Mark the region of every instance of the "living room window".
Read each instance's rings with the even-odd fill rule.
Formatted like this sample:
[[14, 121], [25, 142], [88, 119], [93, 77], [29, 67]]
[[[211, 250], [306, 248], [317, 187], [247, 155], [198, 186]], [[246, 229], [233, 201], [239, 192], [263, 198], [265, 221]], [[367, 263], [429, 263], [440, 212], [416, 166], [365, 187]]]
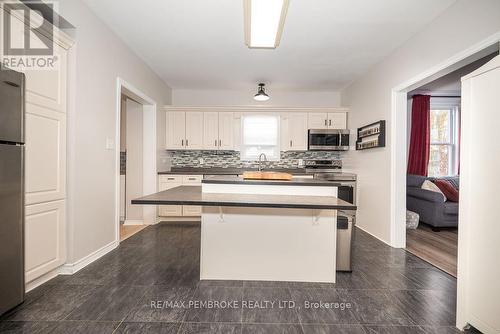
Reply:
[[280, 159], [280, 142], [279, 125], [280, 119], [279, 115], [267, 114], [245, 114], [242, 118], [241, 159], [241, 160], [252, 161], [258, 160], [261, 153], [265, 154], [268, 160], [272, 161], [276, 161]]
[[458, 174], [459, 132], [459, 102], [453, 103], [433, 102], [431, 99], [430, 124], [430, 155], [428, 172], [429, 176], [435, 177], [456, 175]]

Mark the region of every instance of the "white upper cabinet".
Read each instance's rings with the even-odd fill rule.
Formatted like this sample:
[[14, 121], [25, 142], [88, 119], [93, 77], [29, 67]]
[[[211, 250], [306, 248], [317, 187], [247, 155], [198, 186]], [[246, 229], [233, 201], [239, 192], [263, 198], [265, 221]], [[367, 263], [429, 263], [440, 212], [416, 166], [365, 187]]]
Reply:
[[203, 149], [210, 150], [217, 150], [219, 142], [219, 134], [218, 130], [219, 124], [219, 112], [205, 112], [204, 114]]
[[347, 112], [332, 112], [330, 113], [308, 113], [308, 129], [347, 129]]
[[185, 126], [186, 128], [185, 112], [167, 112], [167, 123], [166, 130], [167, 128], [166, 141], [166, 149], [185, 149]]
[[280, 128], [281, 142], [281, 151], [303, 151], [307, 150], [308, 120], [308, 113], [281, 113], [281, 124]]
[[166, 141], [166, 148], [172, 150], [185, 150], [190, 149], [195, 150], [203, 148], [203, 112], [180, 112], [174, 111], [167, 113], [167, 123], [166, 130], [167, 128]]
[[220, 112], [219, 115], [218, 128], [219, 142], [218, 142], [220, 150], [234, 150], [234, 114], [231, 112]]
[[328, 127], [328, 114], [326, 113], [308, 113], [308, 128], [311, 129], [327, 129]]
[[186, 135], [185, 140], [185, 149], [196, 150], [203, 148], [203, 112], [186, 112], [185, 119], [185, 133]]
[[[239, 150], [241, 139], [241, 117], [242, 113], [262, 112], [261, 108], [243, 107], [166, 107], [167, 118], [166, 150]], [[288, 151], [306, 151], [308, 144], [308, 129], [347, 129], [347, 108], [317, 108], [312, 110], [308, 108], [270, 108], [265, 112], [277, 113], [281, 115], [280, 128], [281, 150]]]
[[340, 113], [328, 113], [328, 128], [333, 129], [346, 129], [347, 127], [347, 113], [343, 112], [338, 112]]
[[282, 150], [297, 151], [303, 151], [307, 150], [308, 122], [308, 113], [290, 113], [286, 116], [286, 123], [283, 129], [284, 133], [284, 143], [282, 143]]

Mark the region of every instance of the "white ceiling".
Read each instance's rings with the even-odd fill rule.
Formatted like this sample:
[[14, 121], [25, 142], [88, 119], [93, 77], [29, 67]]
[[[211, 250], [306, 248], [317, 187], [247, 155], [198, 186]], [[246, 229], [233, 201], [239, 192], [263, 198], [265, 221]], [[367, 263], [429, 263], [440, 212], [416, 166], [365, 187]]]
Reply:
[[456, 0], [291, 0], [280, 45], [276, 50], [249, 49], [245, 46], [243, 28], [243, 0], [84, 0], [95, 12], [106, 23], [173, 88], [196, 89], [234, 89], [247, 88], [261, 81], [268, 83], [274, 88], [309, 91], [341, 89], [364, 73], [433, 20]]

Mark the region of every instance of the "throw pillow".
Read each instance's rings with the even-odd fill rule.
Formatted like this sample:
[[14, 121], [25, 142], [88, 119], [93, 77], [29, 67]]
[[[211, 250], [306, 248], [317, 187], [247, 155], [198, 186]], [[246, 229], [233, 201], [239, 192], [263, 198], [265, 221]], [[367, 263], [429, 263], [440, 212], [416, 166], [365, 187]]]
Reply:
[[429, 180], [425, 180], [427, 181], [424, 181], [421, 187], [423, 189], [439, 193], [443, 195], [445, 201], [447, 200], [445, 194], [441, 191], [439, 187], [431, 181]]
[[454, 202], [458, 202], [459, 200], [459, 192], [453, 185], [450, 181], [446, 180], [441, 180], [439, 179], [435, 181], [436, 186], [441, 190], [449, 201]]

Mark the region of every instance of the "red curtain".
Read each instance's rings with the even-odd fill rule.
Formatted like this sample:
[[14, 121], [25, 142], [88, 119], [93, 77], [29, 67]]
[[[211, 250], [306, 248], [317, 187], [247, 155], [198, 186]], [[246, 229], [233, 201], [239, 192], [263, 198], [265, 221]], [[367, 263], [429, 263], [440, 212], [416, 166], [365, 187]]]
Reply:
[[430, 151], [430, 96], [424, 95], [415, 95], [412, 99], [411, 135], [409, 153], [407, 173], [418, 175], [427, 176]]

